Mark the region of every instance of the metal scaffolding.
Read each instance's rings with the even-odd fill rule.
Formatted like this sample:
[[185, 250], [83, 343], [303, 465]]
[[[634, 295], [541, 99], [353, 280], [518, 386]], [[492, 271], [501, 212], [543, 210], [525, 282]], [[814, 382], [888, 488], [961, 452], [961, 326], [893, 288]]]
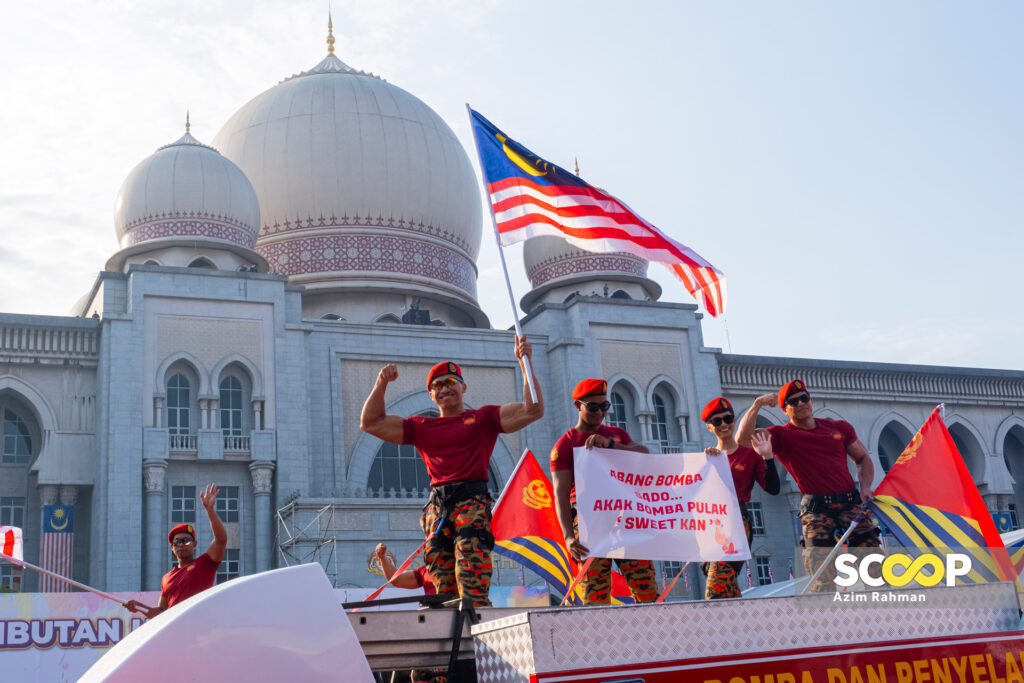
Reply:
[[337, 549], [338, 541], [335, 535], [333, 522], [338, 506], [332, 503], [318, 508], [300, 507], [293, 501], [276, 511], [277, 525], [276, 541], [281, 566], [289, 566], [314, 562], [321, 564], [332, 585], [338, 587], [339, 566]]

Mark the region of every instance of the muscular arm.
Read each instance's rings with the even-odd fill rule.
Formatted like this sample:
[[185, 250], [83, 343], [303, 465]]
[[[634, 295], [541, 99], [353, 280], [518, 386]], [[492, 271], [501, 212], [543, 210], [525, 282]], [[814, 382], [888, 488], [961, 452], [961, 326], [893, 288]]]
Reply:
[[752, 438], [756, 428], [756, 423], [759, 410], [763, 407], [770, 407], [776, 405], [777, 401], [777, 394], [764, 394], [756, 398], [741, 420], [737, 429], [736, 440], [741, 446], [752, 447]]
[[207, 513], [211, 528], [214, 537], [209, 546], [207, 552], [208, 556], [216, 563], [220, 563], [224, 557], [227, 540], [227, 534], [224, 526], [215, 509], [215, 501], [220, 489], [215, 484], [209, 484], [200, 496], [201, 501]]
[[580, 560], [590, 551], [579, 543], [574, 534], [571, 514], [570, 495], [574, 480], [574, 474], [572, 470], [560, 470], [552, 472], [555, 494], [555, 502], [556, 512], [566, 545], [569, 552], [575, 559]]
[[866, 448], [859, 439], [851, 443], [847, 448], [847, 455], [857, 464], [859, 486], [862, 502], [867, 502], [873, 497], [873, 493], [872, 489], [874, 476], [874, 466]]
[[130, 600], [123, 605], [131, 612], [137, 612], [149, 619], [153, 618], [166, 610], [168, 606], [166, 596], [162, 595], [157, 607], [151, 607], [135, 600]]
[[524, 380], [523, 399], [522, 403], [511, 403], [500, 406], [500, 418], [502, 429], [505, 433], [516, 432], [544, 416], [544, 409], [542, 391], [533, 371], [532, 362], [530, 362], [530, 372], [537, 395], [537, 401], [534, 403], [530, 390], [529, 384], [527, 380], [526, 359], [532, 359], [532, 348], [525, 338], [516, 337], [515, 354], [523, 371]]
[[384, 575], [391, 585], [401, 588], [410, 589], [415, 589], [419, 587], [414, 571], [408, 570], [396, 576], [396, 567], [387, 555], [387, 550], [385, 544], [378, 544], [375, 550], [376, 555]]
[[649, 449], [642, 444], [635, 442], [631, 442], [627, 444], [615, 442], [610, 438], [597, 434], [593, 434], [587, 438], [584, 446], [589, 449], [596, 448], [611, 448], [641, 453], [650, 453]]
[[398, 415], [386, 415], [385, 396], [386, 386], [399, 376], [397, 368], [394, 364], [388, 364], [381, 369], [374, 386], [364, 404], [360, 418], [360, 429], [365, 432], [390, 443], [401, 444], [404, 432], [403, 418]]

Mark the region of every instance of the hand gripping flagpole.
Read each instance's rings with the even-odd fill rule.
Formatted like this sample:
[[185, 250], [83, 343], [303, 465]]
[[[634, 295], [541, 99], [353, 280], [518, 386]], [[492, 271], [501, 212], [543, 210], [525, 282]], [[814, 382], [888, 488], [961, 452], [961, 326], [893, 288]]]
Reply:
[[[486, 201], [492, 221], [497, 248], [505, 280], [507, 291], [512, 309], [515, 329], [518, 338], [524, 338], [518, 315], [518, 310], [511, 285], [510, 279], [497, 225], [496, 218], [490, 196], [484, 171], [484, 162], [480, 150], [480, 142], [477, 136], [476, 126], [473, 125], [472, 110], [467, 102], [466, 106], [473, 134], [486, 195]], [[529, 357], [524, 355], [522, 359], [527, 382], [529, 387], [532, 401], [537, 403], [537, 395], [533, 380], [533, 373]]]
[[123, 606], [127, 607], [126, 602], [110, 594], [91, 587], [51, 571], [16, 558], [12, 556], [0, 553], [0, 559], [6, 560], [16, 565], [33, 570], [73, 586], [113, 601]]

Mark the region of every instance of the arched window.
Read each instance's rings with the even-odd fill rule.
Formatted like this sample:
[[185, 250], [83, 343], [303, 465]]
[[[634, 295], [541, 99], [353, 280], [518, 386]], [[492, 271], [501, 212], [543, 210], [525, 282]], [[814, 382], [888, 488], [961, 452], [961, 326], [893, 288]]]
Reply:
[[632, 298], [628, 293], [623, 290], [619, 289], [614, 292], [611, 296], [611, 298], [618, 299], [623, 299], [628, 300]]
[[328, 321], [343, 321], [344, 319], [343, 317], [337, 314], [329, 313], [321, 316], [321, 320]]
[[197, 268], [216, 269], [213, 263], [207, 259], [202, 257], [194, 260], [188, 264], [188, 268]]
[[655, 393], [653, 397], [654, 415], [651, 424], [652, 436], [654, 440], [659, 442], [663, 451], [668, 449], [669, 445], [668, 416], [668, 412], [665, 401], [659, 394]]
[[2, 412], [2, 464], [28, 464], [32, 453], [32, 438], [28, 426], [21, 416], [13, 410], [5, 407]]
[[191, 394], [189, 381], [182, 373], [177, 373], [170, 378], [167, 384], [167, 424], [170, 435], [184, 435], [190, 433], [190, 408]]
[[879, 462], [884, 472], [888, 472], [912, 438], [910, 431], [900, 423], [894, 421], [888, 424], [881, 432], [878, 443], [878, 454]]
[[235, 376], [228, 376], [220, 382], [220, 398], [219, 402], [221, 430], [224, 436], [242, 436], [243, 392], [241, 383]]
[[626, 412], [626, 408], [625, 401], [619, 392], [613, 391], [610, 397], [611, 409], [606, 418], [608, 424], [628, 431], [628, 416]]

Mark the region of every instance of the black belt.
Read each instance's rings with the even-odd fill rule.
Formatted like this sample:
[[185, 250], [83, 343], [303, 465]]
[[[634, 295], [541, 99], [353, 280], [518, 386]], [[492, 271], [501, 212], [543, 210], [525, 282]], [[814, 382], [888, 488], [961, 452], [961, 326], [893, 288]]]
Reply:
[[428, 504], [433, 503], [441, 507], [440, 516], [446, 517], [449, 512], [451, 503], [471, 498], [486, 498], [489, 502], [490, 496], [488, 489], [488, 482], [483, 480], [472, 480], [468, 481], [431, 487]]
[[853, 505], [861, 502], [861, 497], [860, 492], [855, 489], [850, 491], [838, 493], [814, 494], [804, 494], [801, 498], [801, 507], [814, 511], [815, 507], [826, 505]]

